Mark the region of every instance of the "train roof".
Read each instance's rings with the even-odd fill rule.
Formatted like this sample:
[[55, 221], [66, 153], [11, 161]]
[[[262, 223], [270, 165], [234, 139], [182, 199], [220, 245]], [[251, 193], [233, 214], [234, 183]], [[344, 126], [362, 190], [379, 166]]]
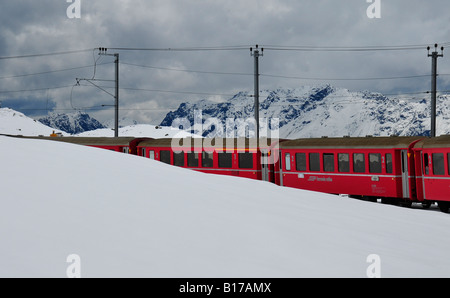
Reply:
[[449, 148], [450, 146], [450, 135], [442, 135], [444, 136], [440, 136], [432, 138], [426, 138], [415, 144], [414, 148], [444, 148], [442, 147]]
[[24, 139], [30, 139], [45, 140], [63, 142], [82, 145], [101, 146], [128, 146], [131, 141], [135, 139], [135, 137], [55, 137], [33, 136], [13, 136], [9, 135], [9, 137], [12, 137]]
[[[138, 146], [145, 147], [161, 147], [165, 148], [170, 147], [179, 148], [183, 147], [190, 148], [195, 148], [199, 147], [206, 148], [225, 148], [230, 149], [237, 148], [235, 149], [256, 148], [256, 138], [192, 138], [188, 138], [167, 138], [159, 139], [145, 140], [139, 143]], [[260, 141], [260, 147], [269, 147], [278, 143], [279, 139], [261, 138]]]
[[401, 148], [408, 148], [413, 142], [425, 138], [416, 136], [417, 137], [354, 137], [332, 138], [319, 138], [299, 139], [282, 142], [279, 146], [284, 149], [295, 148], [352, 148], [371, 149], [369, 148], [378, 149]]

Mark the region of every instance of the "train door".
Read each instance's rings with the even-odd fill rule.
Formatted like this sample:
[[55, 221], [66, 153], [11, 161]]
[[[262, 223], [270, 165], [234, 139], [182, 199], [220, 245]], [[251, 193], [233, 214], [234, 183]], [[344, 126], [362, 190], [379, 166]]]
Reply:
[[268, 152], [266, 151], [262, 151], [261, 154], [261, 163], [262, 177], [262, 181], [270, 181], [269, 178], [269, 167]]
[[408, 160], [408, 154], [407, 150], [401, 150], [401, 162], [402, 180], [403, 198], [410, 198], [409, 183], [409, 179]]
[[154, 150], [150, 150], [149, 153], [149, 158], [154, 160], [155, 158], [155, 151]]
[[277, 169], [279, 169], [279, 180], [280, 186], [284, 186], [283, 183], [283, 163], [282, 156], [282, 152], [280, 149], [279, 153], [279, 157], [278, 162], [279, 160], [279, 165]]

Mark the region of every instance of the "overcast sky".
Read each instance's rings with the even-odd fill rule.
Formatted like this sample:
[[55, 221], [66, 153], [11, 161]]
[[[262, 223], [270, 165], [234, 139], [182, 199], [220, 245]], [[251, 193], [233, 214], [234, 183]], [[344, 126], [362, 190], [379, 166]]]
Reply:
[[[203, 98], [218, 101], [228, 98], [240, 91], [253, 91], [253, 61], [249, 48], [257, 44], [264, 48], [264, 56], [260, 58], [260, 89], [293, 88], [305, 85], [329, 84], [355, 91], [366, 90], [390, 94], [430, 91], [431, 58], [427, 57], [426, 46], [438, 43], [450, 49], [450, 2], [446, 0], [380, 0], [381, 10], [369, 10], [379, 13], [380, 18], [369, 18], [367, 11], [371, 4], [364, 0], [130, 0], [79, 0], [80, 7], [65, 0], [2, 0], [0, 6], [0, 99], [3, 107], [9, 106], [32, 116], [45, 115], [48, 109], [60, 112], [70, 112], [82, 108], [101, 121], [114, 118], [112, 106], [91, 110], [86, 108], [114, 104], [114, 98], [104, 91], [114, 94], [114, 83], [109, 81], [92, 81], [106, 91], [93, 86], [87, 81], [80, 81], [81, 86], [75, 86], [76, 78], [114, 80], [114, 58], [110, 56], [99, 56], [96, 47], [109, 47], [108, 54], [120, 53], [120, 97], [121, 117], [129, 117], [143, 123], [158, 124], [168, 111], [187, 101], [193, 102]], [[444, 57], [438, 60], [439, 81], [437, 90], [450, 90], [450, 52], [444, 49]], [[406, 50], [346, 51], [322, 51], [329, 47], [366, 48], [370, 46], [382, 47], [407, 46]], [[428, 77], [375, 80], [349, 80], [356, 79], [422, 76]], [[69, 54], [28, 57], [16, 57], [29, 55], [54, 53], [77, 51]], [[112, 49], [112, 48], [165, 49], [170, 47], [173, 51]], [[295, 47], [313, 47], [313, 51], [291, 50]], [[215, 50], [177, 51], [188, 48], [206, 48]], [[68, 18], [77, 12], [81, 18]], [[418, 44], [420, 49], [409, 49]]]

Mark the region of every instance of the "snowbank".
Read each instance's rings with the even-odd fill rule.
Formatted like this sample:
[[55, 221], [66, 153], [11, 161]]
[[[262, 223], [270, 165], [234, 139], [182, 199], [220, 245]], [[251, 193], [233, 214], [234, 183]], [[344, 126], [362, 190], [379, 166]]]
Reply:
[[77, 254], [80, 258], [81, 277], [366, 277], [368, 255], [377, 254], [380, 258], [380, 273], [382, 277], [450, 277], [450, 242], [449, 215], [432, 210], [410, 209], [355, 200], [329, 195], [279, 187], [268, 183], [231, 177], [208, 175], [170, 166], [144, 158], [64, 143], [16, 139], [0, 136], [0, 205], [0, 277], [65, 277], [69, 264], [65, 261], [70, 254]]

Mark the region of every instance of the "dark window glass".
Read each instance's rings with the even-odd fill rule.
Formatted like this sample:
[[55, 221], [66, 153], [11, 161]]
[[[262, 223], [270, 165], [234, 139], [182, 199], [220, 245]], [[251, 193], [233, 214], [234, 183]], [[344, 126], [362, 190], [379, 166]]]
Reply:
[[248, 169], [253, 168], [253, 154], [251, 153], [239, 153], [238, 156], [239, 154], [238, 160], [239, 158], [239, 168], [241, 168]]
[[198, 153], [196, 152], [191, 152], [187, 154], [188, 162], [188, 167], [197, 167], [199, 166], [199, 162]]
[[310, 171], [316, 171], [316, 172], [320, 171], [320, 154], [318, 153], [310, 153], [309, 156], [309, 163]]
[[296, 153], [296, 170], [299, 171], [305, 171], [307, 170], [307, 166], [306, 155], [305, 153]]
[[168, 164], [171, 164], [171, 152], [167, 150], [163, 150], [165, 151], [160, 151], [160, 161]]
[[424, 174], [429, 175], [429, 156], [428, 154], [424, 154]]
[[350, 172], [350, 167], [349, 154], [343, 153], [345, 154], [340, 154], [338, 155], [339, 167], [339, 172]]
[[450, 176], [450, 153], [447, 154], [448, 168], [448, 173]]
[[445, 175], [445, 169], [444, 158], [444, 154], [442, 153], [434, 153], [433, 155], [432, 153], [433, 165], [433, 174], [436, 175]]
[[323, 168], [325, 172], [333, 172], [335, 171], [334, 160], [334, 154], [329, 154], [325, 153], [327, 154], [323, 154]]
[[211, 152], [202, 152], [202, 167], [209, 167], [209, 168], [213, 167], [213, 153]]
[[218, 159], [219, 167], [222, 168], [232, 168], [232, 153], [218, 153]]
[[382, 173], [381, 154], [369, 154], [369, 172], [372, 173]]
[[359, 173], [364, 173], [365, 171], [365, 158], [364, 154], [360, 153], [356, 154], [353, 154], [353, 166], [354, 172]]
[[386, 154], [385, 159], [386, 157], [386, 173], [393, 173], [393, 167], [392, 158], [392, 154]]
[[184, 166], [185, 164], [184, 159], [185, 161], [184, 152], [179, 152], [181, 153], [174, 153], [173, 157], [174, 161], [174, 165], [177, 166], [185, 167]]
[[279, 157], [280, 169], [284, 168], [283, 167], [282, 152], [279, 152]]

